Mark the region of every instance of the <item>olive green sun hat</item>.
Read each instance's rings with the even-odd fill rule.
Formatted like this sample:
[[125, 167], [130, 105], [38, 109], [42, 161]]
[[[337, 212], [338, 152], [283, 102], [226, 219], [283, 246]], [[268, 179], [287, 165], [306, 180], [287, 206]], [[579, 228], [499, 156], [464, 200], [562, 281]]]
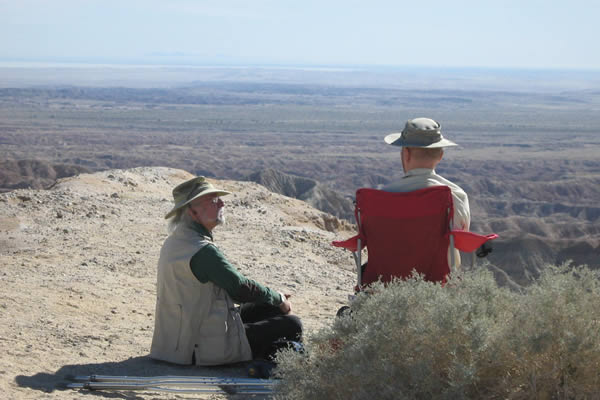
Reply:
[[197, 198], [210, 194], [216, 194], [220, 196], [231, 194], [231, 192], [216, 188], [202, 176], [198, 176], [182, 183], [175, 187], [172, 192], [175, 206], [165, 216], [165, 220], [176, 214], [177, 211]]
[[441, 125], [432, 119], [426, 118], [417, 118], [407, 121], [403, 130], [399, 133], [392, 133], [387, 135], [383, 140], [388, 144], [407, 147], [434, 148], [457, 146], [457, 144], [443, 137], [441, 133]]

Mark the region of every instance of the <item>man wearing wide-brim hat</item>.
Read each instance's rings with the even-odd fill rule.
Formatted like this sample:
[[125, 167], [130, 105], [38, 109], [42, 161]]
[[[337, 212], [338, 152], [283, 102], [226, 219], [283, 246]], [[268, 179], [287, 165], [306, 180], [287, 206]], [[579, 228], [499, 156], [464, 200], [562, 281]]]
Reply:
[[[271, 355], [275, 343], [282, 340], [297, 341], [301, 339], [302, 326], [298, 317], [291, 314], [291, 304], [287, 296], [246, 277], [230, 264], [214, 243], [212, 233], [213, 229], [224, 221], [222, 197], [231, 192], [216, 188], [203, 177], [195, 177], [173, 188], [174, 207], [164, 216], [169, 220], [170, 232], [161, 249], [157, 277], [157, 297], [154, 334], [151, 349], [151, 358], [180, 364], [217, 365], [250, 360], [254, 358], [267, 358]], [[235, 304], [243, 304], [241, 308]]]
[[[447, 139], [442, 136], [441, 125], [433, 119], [425, 118], [417, 118], [407, 121], [402, 132], [388, 134], [383, 140], [388, 144], [401, 147], [401, 160], [404, 173], [403, 177], [382, 187], [382, 190], [392, 192], [408, 192], [433, 186], [449, 186], [453, 197], [454, 210], [453, 229], [469, 230], [470, 222], [470, 211], [468, 197], [464, 190], [454, 183], [437, 174], [435, 169], [442, 159], [444, 154], [444, 148], [458, 146], [454, 142]], [[455, 253], [456, 266], [460, 264], [459, 252]]]

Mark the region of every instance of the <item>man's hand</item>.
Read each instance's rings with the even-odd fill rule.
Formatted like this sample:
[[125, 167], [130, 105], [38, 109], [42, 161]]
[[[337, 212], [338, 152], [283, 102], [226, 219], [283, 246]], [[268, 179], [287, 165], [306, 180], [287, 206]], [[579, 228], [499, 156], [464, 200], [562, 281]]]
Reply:
[[292, 296], [289, 294], [285, 294], [281, 293], [283, 301], [282, 302], [279, 306], [280, 310], [285, 314], [291, 314], [292, 312], [292, 308], [291, 303], [288, 299]]

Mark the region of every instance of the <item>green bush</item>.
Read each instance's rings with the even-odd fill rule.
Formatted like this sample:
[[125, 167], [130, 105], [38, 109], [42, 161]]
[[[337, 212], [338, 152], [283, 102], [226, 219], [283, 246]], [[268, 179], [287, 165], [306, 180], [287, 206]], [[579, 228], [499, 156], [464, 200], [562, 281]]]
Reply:
[[307, 353], [299, 354], [288, 351], [278, 354], [277, 375], [283, 379], [278, 386], [278, 397], [288, 399], [573, 399], [600, 398], [600, 274], [583, 267], [562, 266], [544, 268], [539, 279], [520, 293], [498, 287], [491, 273], [483, 269], [454, 276], [445, 287], [424, 281], [419, 277], [386, 285], [376, 284], [371, 295], [362, 294], [353, 302], [351, 314], [335, 319], [332, 326], [309, 337], [306, 344]]

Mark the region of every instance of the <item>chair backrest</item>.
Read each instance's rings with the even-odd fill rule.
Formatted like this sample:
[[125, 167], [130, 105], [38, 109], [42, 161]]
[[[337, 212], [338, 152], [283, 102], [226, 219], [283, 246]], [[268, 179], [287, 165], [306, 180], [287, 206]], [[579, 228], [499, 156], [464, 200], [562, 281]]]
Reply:
[[386, 283], [395, 277], [404, 278], [410, 276], [414, 269], [429, 281], [444, 282], [450, 271], [448, 260], [448, 250], [450, 243], [450, 231], [453, 214], [453, 203], [450, 189], [446, 186], [437, 186], [404, 193], [394, 193], [364, 188], [356, 192], [356, 210], [360, 239], [366, 242], [368, 253], [368, 265], [362, 277], [362, 285], [366, 285], [380, 279]]

